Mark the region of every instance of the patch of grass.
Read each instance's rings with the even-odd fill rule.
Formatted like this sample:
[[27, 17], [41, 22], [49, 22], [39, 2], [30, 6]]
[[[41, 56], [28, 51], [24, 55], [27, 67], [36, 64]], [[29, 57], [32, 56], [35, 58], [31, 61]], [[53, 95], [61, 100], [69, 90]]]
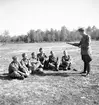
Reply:
[[[99, 43], [98, 41], [96, 42], [92, 42], [92, 48], [93, 52], [92, 54], [93, 60], [91, 63], [91, 73], [89, 76], [85, 77], [78, 74], [79, 72], [83, 70], [83, 62], [81, 61], [80, 52], [78, 48], [72, 46], [65, 43], [46, 43], [22, 44], [10, 44], [3, 46], [0, 47], [0, 95], [0, 105], [99, 105], [99, 57], [99, 51], [98, 47]], [[37, 54], [39, 47], [43, 47], [46, 54], [49, 55], [50, 50], [53, 50], [57, 56], [61, 57], [62, 55], [63, 50], [67, 50], [68, 52], [71, 56], [73, 60], [73, 62], [72, 66], [78, 70], [76, 71], [72, 71], [74, 70], [64, 72], [62, 71], [57, 72], [49, 71], [43, 71], [46, 73], [43, 75], [31, 75], [27, 78], [23, 80], [19, 80], [15, 79], [16, 80], [11, 80], [5, 75], [2, 74], [7, 73], [9, 63], [11, 62], [11, 58], [13, 55], [17, 55], [20, 61], [21, 57], [21, 53], [25, 52], [29, 55], [27, 56], [30, 57], [31, 52], [35, 51]]]

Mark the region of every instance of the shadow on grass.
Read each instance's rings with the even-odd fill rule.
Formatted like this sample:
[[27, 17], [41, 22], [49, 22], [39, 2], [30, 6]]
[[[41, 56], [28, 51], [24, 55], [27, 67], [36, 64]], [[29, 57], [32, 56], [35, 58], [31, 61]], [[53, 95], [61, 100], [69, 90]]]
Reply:
[[33, 75], [46, 76], [59, 76], [63, 77], [74, 76], [81, 76], [81, 74], [79, 73], [73, 73], [61, 72], [42, 72], [44, 73], [40, 72], [42, 73], [34, 73]]
[[0, 79], [3, 80], [12, 80], [8, 75], [8, 73], [2, 73], [4, 74], [0, 74]]
[[[79, 73], [74, 73], [60, 72], [37, 72], [31, 75], [45, 76], [59, 76], [63, 77], [76, 76], [83, 76]], [[0, 74], [0, 79], [3, 80], [11, 80], [13, 79], [9, 77], [8, 74], [9, 73], [2, 73], [4, 74]]]
[[43, 73], [38, 75], [43, 76], [57, 76], [68, 77], [69, 76], [68, 73]]

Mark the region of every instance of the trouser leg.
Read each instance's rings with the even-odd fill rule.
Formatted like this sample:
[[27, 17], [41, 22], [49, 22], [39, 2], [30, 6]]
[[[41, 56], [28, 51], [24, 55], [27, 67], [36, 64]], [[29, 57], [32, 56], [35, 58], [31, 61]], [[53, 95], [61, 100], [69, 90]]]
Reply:
[[90, 71], [90, 65], [91, 57], [88, 55], [82, 55], [82, 59], [84, 62], [84, 69], [83, 73], [86, 73], [86, 71], [88, 75]]
[[71, 63], [69, 63], [68, 68], [69, 71], [71, 68]]
[[15, 71], [16, 72], [11, 73], [10, 76], [11, 78], [16, 79], [16, 78], [19, 79], [24, 79], [24, 76], [19, 73]]
[[85, 63], [84, 61], [84, 71], [82, 72], [86, 73], [87, 65], [86, 61]]
[[88, 61], [87, 65], [86, 70], [87, 68], [87, 74], [89, 74], [90, 70], [90, 63]]
[[57, 70], [59, 70], [59, 66], [58, 62], [55, 62], [55, 70], [59, 71]]
[[44, 69], [48, 69], [48, 62], [49, 64], [48, 60], [45, 60], [44, 65]]

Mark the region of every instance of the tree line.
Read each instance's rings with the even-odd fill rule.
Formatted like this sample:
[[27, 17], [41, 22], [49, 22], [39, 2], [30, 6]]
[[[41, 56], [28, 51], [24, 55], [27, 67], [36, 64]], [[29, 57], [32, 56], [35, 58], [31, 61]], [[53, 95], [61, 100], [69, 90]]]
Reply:
[[[71, 30], [73, 31], [68, 30], [64, 25], [62, 28], [61, 26], [61, 30], [56, 30], [55, 28], [55, 30], [51, 28], [50, 30], [43, 31], [39, 29], [37, 30], [31, 30], [25, 35], [10, 36], [9, 31], [5, 30], [3, 34], [0, 35], [0, 42], [7, 43], [12, 43], [10, 42], [16, 43], [20, 42], [27, 43], [42, 42], [49, 42], [64, 41], [76, 41], [80, 39], [80, 35], [78, 34], [77, 30]], [[87, 34], [88, 33], [91, 37], [91, 38], [95, 40], [99, 40], [99, 29], [94, 26], [92, 27], [88, 26], [85, 30]]]

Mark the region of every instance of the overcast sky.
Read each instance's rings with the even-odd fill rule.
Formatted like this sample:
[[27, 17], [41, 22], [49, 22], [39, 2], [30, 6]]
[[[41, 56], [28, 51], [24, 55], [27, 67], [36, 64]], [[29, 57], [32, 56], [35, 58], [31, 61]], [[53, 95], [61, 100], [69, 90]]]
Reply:
[[99, 28], [99, 0], [0, 0], [0, 32], [2, 32], [5, 30], [9, 30], [10, 34], [13, 35], [25, 34], [31, 29], [39, 29], [44, 30], [52, 28], [57, 29], [61, 29], [61, 27], [65, 25], [68, 29], [75, 29], [79, 27], [83, 27], [92, 26], [94, 25]]

